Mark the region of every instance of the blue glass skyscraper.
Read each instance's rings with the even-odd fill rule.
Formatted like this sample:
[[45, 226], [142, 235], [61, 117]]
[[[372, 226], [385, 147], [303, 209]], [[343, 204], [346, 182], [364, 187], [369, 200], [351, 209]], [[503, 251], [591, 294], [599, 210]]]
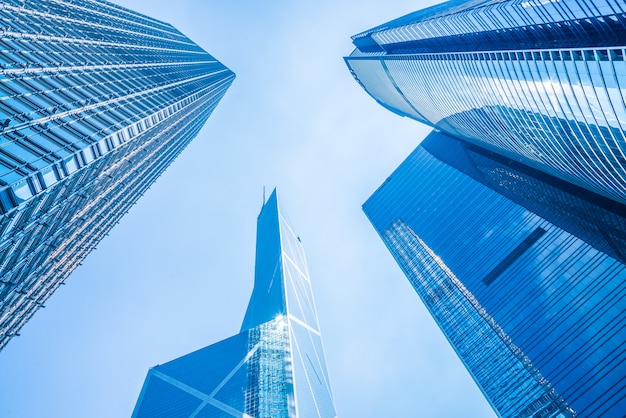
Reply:
[[435, 157], [495, 191], [584, 241], [600, 251], [626, 264], [626, 206], [505, 157], [480, 147], [449, 136], [438, 135], [441, 141], [430, 140], [422, 144], [423, 148]]
[[623, 349], [626, 302], [625, 271], [626, 217], [626, 3], [612, 0], [452, 0], [408, 15], [353, 36], [355, 51], [345, 60], [356, 79], [371, 96], [388, 109], [436, 128], [363, 206], [366, 214], [496, 412], [501, 416], [540, 417], [584, 416], [621, 417], [626, 409], [626, 353]]
[[447, 133], [624, 204], [626, 200], [626, 52], [626, 5], [623, 1], [603, 0], [452, 0], [405, 16], [353, 36], [356, 48], [346, 61], [355, 78], [371, 96], [391, 111], [415, 119]]
[[[626, 265], [615, 258], [597, 249], [602, 246], [622, 252], [626, 208], [594, 203], [592, 198], [579, 205], [578, 189], [559, 188], [564, 182], [518, 168], [513, 162], [443, 133], [434, 132], [420, 145], [364, 204], [364, 211], [422, 300], [497, 413], [504, 417], [596, 417], [621, 417], [626, 409], [626, 352], [623, 345], [626, 320]], [[573, 206], [551, 207], [545, 202], [575, 202]], [[585, 217], [585, 212], [598, 210], [597, 215]], [[596, 245], [591, 245], [573, 234], [576, 233]], [[581, 231], [580, 224], [584, 219], [588, 222]]]
[[336, 416], [324, 354], [319, 324], [304, 252], [299, 238], [287, 223], [280, 211], [275, 190], [263, 207], [258, 219], [254, 289], [239, 334], [149, 370], [132, 417], [248, 417], [261, 418], [306, 417], [332, 418]]
[[198, 133], [236, 76], [214, 58], [170, 25], [104, 1], [96, 0], [53, 1], [49, 0], [5, 0], [0, 5], [0, 215], [0, 349], [5, 345], [191, 141]]

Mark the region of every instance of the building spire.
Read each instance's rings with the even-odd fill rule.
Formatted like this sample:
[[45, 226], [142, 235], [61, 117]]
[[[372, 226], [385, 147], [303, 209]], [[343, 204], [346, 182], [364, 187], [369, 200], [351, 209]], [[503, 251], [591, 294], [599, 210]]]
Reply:
[[275, 188], [261, 210], [258, 219], [257, 248], [254, 288], [240, 334], [236, 335], [177, 359], [150, 369], [133, 414], [133, 418], [177, 417], [204, 416], [228, 416], [258, 418], [267, 417], [293, 418], [299, 417], [337, 418], [324, 356], [322, 341], [304, 251], [295, 234], [279, 212]]

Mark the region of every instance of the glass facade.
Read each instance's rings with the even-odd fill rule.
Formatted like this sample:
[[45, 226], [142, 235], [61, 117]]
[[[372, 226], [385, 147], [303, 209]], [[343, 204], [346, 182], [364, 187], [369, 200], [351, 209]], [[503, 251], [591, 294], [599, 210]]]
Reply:
[[626, 206], [586, 190], [487, 150], [450, 136], [438, 135], [439, 141], [428, 141], [422, 145], [433, 156], [485, 185], [511, 200], [581, 239], [598, 250], [609, 255], [622, 263], [626, 263]]
[[5, 0], [0, 6], [0, 178], [0, 349], [4, 346], [150, 186], [198, 133], [236, 76], [232, 72], [170, 25], [104, 1], [94, 0], [53, 1], [47, 0]]
[[150, 369], [132, 417], [267, 417], [286, 418], [294, 416], [293, 375], [289, 367], [291, 355], [286, 320], [274, 319], [222, 341], [177, 359]]
[[232, 337], [165, 364], [153, 368], [149, 371], [132, 417], [251, 417], [258, 418], [307, 417], [332, 418], [336, 416], [314, 300], [304, 252], [300, 240], [285, 220], [279, 209], [277, 196], [275, 190], [259, 213], [254, 288], [240, 333]]
[[373, 98], [392, 111], [438, 128], [443, 131], [624, 204], [626, 200], [626, 106], [624, 100], [626, 88], [626, 6], [623, 2], [607, 0], [563, 0], [559, 1], [519, 0], [489, 1], [451, 1], [409, 15], [354, 36], [355, 51], [345, 59], [355, 78]]
[[[476, 145], [464, 143], [444, 133], [435, 132], [428, 137], [364, 204], [365, 212], [418, 294], [499, 416], [539, 417], [597, 416], [621, 417], [626, 409], [626, 353], [623, 348], [626, 304], [626, 265], [569, 232], [566, 228], [583, 235], [603, 235], [597, 230], [608, 227], [604, 218], [596, 228], [575, 229], [582, 216], [565, 208], [548, 209], [541, 215], [532, 210], [533, 205], [553, 199], [567, 200], [570, 189], [556, 191], [561, 183], [534, 177], [514, 166], [507, 171], [504, 161], [491, 158], [488, 149], [478, 153]], [[615, 234], [623, 237], [624, 230], [617, 225]], [[626, 212], [611, 213], [616, 220]], [[533, 190], [532, 200], [526, 193]]]

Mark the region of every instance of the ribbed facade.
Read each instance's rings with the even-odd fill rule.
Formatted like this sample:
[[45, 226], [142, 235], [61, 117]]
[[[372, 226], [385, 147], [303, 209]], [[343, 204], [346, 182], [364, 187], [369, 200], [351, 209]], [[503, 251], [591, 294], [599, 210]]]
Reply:
[[[596, 248], [614, 245], [624, 236], [624, 208], [596, 206], [599, 216], [586, 219], [588, 223], [599, 222], [581, 229], [579, 225], [585, 214], [569, 207], [553, 208], [541, 204], [552, 200], [581, 203], [576, 189], [558, 188], [566, 182], [556, 181], [508, 166], [501, 158], [442, 133], [436, 132], [428, 137], [364, 204], [365, 212], [420, 297], [499, 416], [508, 417], [621, 417], [626, 409], [625, 352], [623, 333], [626, 323], [626, 265]], [[603, 231], [613, 231], [614, 241], [606, 242]], [[595, 247], [577, 237], [574, 232], [590, 241], [596, 237]], [[538, 206], [544, 208], [541, 215], [531, 209]]]
[[222, 417], [285, 418], [291, 417], [332, 418], [337, 417], [327, 369], [319, 324], [304, 252], [299, 239], [280, 212], [275, 190], [263, 207], [258, 219], [254, 290], [239, 334], [167, 363], [150, 369], [133, 414], [134, 418]]
[[624, 100], [626, 89], [626, 3], [609, 0], [567, 0], [557, 1], [519, 0], [493, 1], [452, 1], [409, 15], [352, 37], [356, 49], [346, 61], [356, 79], [372, 97], [394, 112], [417, 120], [619, 202], [626, 203], [626, 106]]
[[490, 151], [450, 136], [439, 135], [440, 141], [429, 140], [423, 144], [423, 148], [438, 159], [552, 223], [562, 229], [581, 239], [598, 250], [626, 264], [626, 206], [551, 176]]
[[490, 316], [442, 261], [402, 220], [398, 219], [384, 231], [383, 240], [398, 262], [403, 266], [403, 270], [446, 336], [489, 401], [502, 417], [555, 417], [571, 417], [576, 414], [550, 385], [532, 363]]
[[150, 186], [198, 133], [235, 77], [232, 72], [170, 25], [104, 1], [6, 0], [0, 6], [0, 349], [4, 346]]

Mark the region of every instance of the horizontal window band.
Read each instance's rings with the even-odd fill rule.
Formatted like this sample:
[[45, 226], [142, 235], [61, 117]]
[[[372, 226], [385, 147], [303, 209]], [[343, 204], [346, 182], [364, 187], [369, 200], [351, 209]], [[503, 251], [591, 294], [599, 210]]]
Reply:
[[484, 284], [488, 286], [518, 259], [544, 235], [547, 231], [540, 227], [538, 227], [526, 238], [510, 253], [489, 273], [482, 280]]

